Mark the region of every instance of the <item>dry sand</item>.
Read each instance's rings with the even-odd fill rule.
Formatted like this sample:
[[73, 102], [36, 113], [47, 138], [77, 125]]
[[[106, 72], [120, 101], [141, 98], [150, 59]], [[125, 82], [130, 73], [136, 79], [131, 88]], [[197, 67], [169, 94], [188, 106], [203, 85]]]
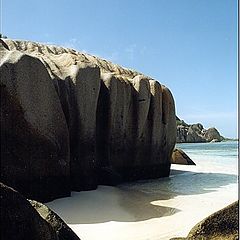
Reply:
[[161, 239], [166, 240], [172, 237], [182, 236], [186, 236], [191, 228], [198, 222], [212, 213], [237, 200], [237, 180], [236, 173], [229, 171], [226, 175], [226, 169], [214, 169], [210, 172], [208, 167], [172, 165], [172, 176], [169, 178], [136, 182], [115, 187], [103, 186], [99, 186], [97, 190], [81, 192], [72, 192], [72, 197], [59, 199], [47, 204], [50, 207], [62, 217], [77, 234], [83, 240], [93, 240], [97, 239], [114, 240], [159, 240]]

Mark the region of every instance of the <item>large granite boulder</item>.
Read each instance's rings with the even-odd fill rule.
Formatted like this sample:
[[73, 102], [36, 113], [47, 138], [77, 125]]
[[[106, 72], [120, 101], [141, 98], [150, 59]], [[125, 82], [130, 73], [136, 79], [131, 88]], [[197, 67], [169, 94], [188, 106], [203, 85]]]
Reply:
[[78, 67], [75, 74], [71, 74], [70, 76], [73, 80], [74, 84], [74, 94], [76, 102], [77, 114], [76, 113], [77, 122], [76, 137], [77, 141], [70, 142], [70, 146], [74, 146], [75, 150], [75, 154], [71, 158], [71, 172], [72, 188], [75, 190], [88, 190], [97, 188], [97, 167], [96, 144], [96, 122], [97, 106], [100, 88], [100, 69], [95, 65], [85, 64], [81, 63]]
[[214, 213], [208, 217], [203, 220], [192, 228], [187, 237], [188, 238], [173, 238], [170, 240], [175, 240], [179, 239], [186, 240], [215, 240], [219, 239], [220, 240], [237, 240], [239, 235], [239, 202], [237, 201], [228, 206]]
[[10, 51], [2, 49], [1, 54], [0, 77], [1, 101], [1, 113], [0, 117], [1, 125], [1, 179], [7, 184], [15, 188], [27, 197], [44, 201], [48, 201], [54, 198], [70, 195], [70, 187], [69, 182], [70, 172], [69, 149], [69, 133], [64, 114], [57, 94], [53, 83], [43, 63], [37, 58], [18, 51]]
[[176, 148], [173, 150], [171, 162], [173, 164], [192, 165], [196, 165], [186, 153], [181, 149]]
[[29, 200], [25, 199], [22, 195], [13, 189], [7, 186], [0, 182], [1, 198], [0, 196], [1, 204], [1, 239], [4, 240], [26, 240], [24, 239], [33, 240], [80, 240], [78, 236], [74, 233], [60, 217], [45, 205], [39, 202], [33, 200]]
[[204, 129], [203, 125], [199, 123], [195, 124], [188, 124], [176, 117], [177, 131], [176, 138], [176, 142], [179, 143], [192, 143], [211, 142], [219, 142], [225, 139], [225, 138], [221, 136], [217, 129], [215, 128]]
[[188, 128], [184, 126], [177, 126], [177, 137], [176, 142], [181, 143], [183, 143], [187, 141], [186, 139]]
[[[197, 125], [193, 124], [195, 125], [191, 125], [188, 129], [186, 138], [186, 142], [192, 142], [190, 143], [197, 142], [206, 142], [206, 140], [202, 135], [202, 128], [199, 128], [198, 123]], [[202, 126], [201, 124], [200, 126]]]
[[239, 229], [239, 202], [237, 201], [219, 211], [216, 212], [205, 219], [192, 228], [187, 238], [190, 240], [197, 239], [235, 239], [233, 240], [238, 239]]
[[215, 128], [210, 128], [208, 129], [204, 132], [204, 136], [208, 142], [214, 141], [215, 142], [219, 142], [225, 139], [220, 135], [219, 131]]
[[49, 223], [44, 220], [31, 205], [23, 196], [11, 188], [1, 183], [0, 184], [0, 197], [1, 205], [0, 203], [1, 213], [1, 240], [54, 240], [59, 240], [56, 233]]
[[139, 179], [164, 177], [169, 175], [172, 153], [176, 139], [175, 107], [173, 97], [169, 89], [156, 81], [140, 73], [119, 66], [91, 55], [80, 53], [74, 50], [25, 41], [15, 41], [7, 39], [1, 47], [1, 90], [3, 94], [3, 100], [1, 104], [1, 134], [3, 151], [2, 156], [2, 176], [4, 181], [30, 198], [45, 201], [70, 194], [70, 190], [86, 190], [95, 189], [99, 183], [110, 184]]
[[50, 224], [52, 228], [53, 228], [57, 235], [59, 240], [80, 240], [79, 238], [65, 222], [53, 211], [50, 208], [43, 204], [34, 200], [29, 200], [29, 201], [34, 208], [45, 221]]

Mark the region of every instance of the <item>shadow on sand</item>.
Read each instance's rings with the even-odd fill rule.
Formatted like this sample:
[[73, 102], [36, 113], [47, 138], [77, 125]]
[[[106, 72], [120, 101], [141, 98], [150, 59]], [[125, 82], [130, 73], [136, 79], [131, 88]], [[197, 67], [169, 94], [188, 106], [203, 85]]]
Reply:
[[225, 174], [221, 173], [199, 173], [176, 170], [173, 170], [171, 178], [166, 178], [151, 180], [141, 181], [123, 184], [116, 187], [103, 186], [99, 186], [97, 190], [80, 192], [73, 192], [71, 197], [56, 200], [47, 204], [51, 208], [57, 212], [68, 224], [87, 224], [100, 223], [112, 221], [125, 222], [132, 222], [148, 220], [149, 219], [172, 215], [180, 211], [179, 209], [156, 205], [152, 203], [153, 201], [166, 200], [171, 199], [177, 196], [203, 194], [213, 192], [219, 188], [229, 184], [236, 183], [237, 179], [236, 175]]

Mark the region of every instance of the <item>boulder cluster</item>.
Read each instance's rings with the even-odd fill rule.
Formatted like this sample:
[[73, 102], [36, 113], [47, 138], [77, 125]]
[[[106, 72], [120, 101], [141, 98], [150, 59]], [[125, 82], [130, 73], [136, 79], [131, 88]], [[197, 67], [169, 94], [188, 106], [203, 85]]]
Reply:
[[[80, 53], [72, 49], [45, 45], [27, 41], [16, 41], [8, 39], [0, 40], [0, 74], [1, 108], [0, 120], [1, 128], [1, 180], [4, 184], [0, 183], [1, 233], [1, 240], [65, 240], [80, 240], [60, 217], [46, 206], [38, 201], [45, 202], [61, 197], [70, 196], [71, 190], [89, 190], [96, 189], [99, 183], [113, 185], [121, 182], [141, 179], [165, 177], [169, 175], [171, 162], [182, 164], [194, 164], [182, 150], [178, 149], [174, 150], [177, 135], [177, 142], [191, 142], [220, 141], [222, 137], [215, 128], [205, 130], [201, 124], [188, 125], [178, 119], [176, 124], [174, 100], [168, 88], [156, 81], [140, 73], [119, 66], [91, 55]], [[210, 221], [214, 221], [214, 226], [210, 228], [208, 220], [204, 222], [191, 233], [191, 239], [199, 239], [195, 232], [199, 233], [208, 239], [214, 229], [214, 236], [218, 236], [219, 229], [218, 224], [223, 230], [220, 235], [228, 234], [229, 227], [235, 235], [236, 209], [236, 204], [218, 214], [213, 215]], [[229, 217], [221, 218], [226, 213]], [[235, 222], [231, 225], [232, 217]]]
[[213, 127], [208, 129], [204, 129], [203, 125], [199, 123], [195, 124], [188, 124], [176, 117], [177, 127], [177, 133], [176, 142], [179, 143], [192, 143], [211, 142], [219, 142], [225, 139], [224, 138], [224, 137], [220, 135], [219, 131], [215, 128]]
[[27, 41], [15, 41], [8, 39], [0, 39], [0, 52], [1, 56], [0, 69], [1, 111], [1, 181], [5, 183], [0, 185], [1, 217], [2, 228], [1, 239], [14, 240], [28, 239], [41, 240], [62, 240], [66, 239], [75, 240], [79, 239], [65, 223], [49, 208], [38, 201], [45, 202], [61, 197], [70, 196], [71, 191], [89, 190], [96, 189], [99, 183], [112, 185], [125, 181], [149, 178], [155, 178], [168, 176], [170, 171], [171, 157], [176, 140], [176, 128], [174, 100], [169, 89], [158, 82], [140, 73], [126, 69], [102, 59], [70, 49], [45, 45]]

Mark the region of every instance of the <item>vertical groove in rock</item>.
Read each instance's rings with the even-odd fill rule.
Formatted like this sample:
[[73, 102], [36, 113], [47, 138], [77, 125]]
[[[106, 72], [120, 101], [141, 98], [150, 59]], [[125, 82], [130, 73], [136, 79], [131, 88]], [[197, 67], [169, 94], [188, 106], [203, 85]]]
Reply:
[[[110, 118], [109, 114], [110, 106], [110, 95], [109, 90], [105, 84], [103, 79], [101, 82], [101, 83], [98, 102], [97, 111], [96, 135], [97, 145], [97, 149], [98, 167], [100, 168], [109, 166], [110, 162], [109, 155], [109, 129], [110, 131], [109, 124]], [[109, 76], [104, 77], [102, 73], [101, 77], [102, 79], [106, 78]]]
[[[15, 183], [20, 179], [24, 179], [21, 189], [32, 194], [34, 190], [29, 188], [26, 182], [31, 182], [41, 178], [42, 183], [36, 187], [50, 185], [46, 189], [46, 193], [39, 193], [39, 197], [46, 197], [48, 192], [52, 191], [51, 197], [59, 197], [62, 193], [67, 195], [71, 189], [76, 190], [84, 190], [95, 189], [98, 183], [105, 184], [114, 184], [124, 181], [169, 176], [171, 155], [174, 147], [176, 136], [176, 126], [174, 100], [169, 90], [156, 81], [142, 74], [119, 66], [102, 59], [70, 49], [24, 41], [15, 41], [7, 39], [0, 47], [0, 51], [4, 54], [1, 63], [1, 76], [3, 97], [1, 105], [2, 138], [5, 151], [3, 155], [4, 177]], [[70, 173], [71, 187], [68, 182]], [[12, 185], [19, 191], [18, 186]], [[52, 189], [56, 183], [56, 190]], [[15, 56], [21, 56], [17, 60]], [[14, 124], [17, 118], [18, 124]], [[22, 143], [29, 147], [23, 147]], [[10, 127], [11, 131], [7, 131]]]
[[150, 141], [149, 131], [147, 121], [150, 105], [151, 96], [150, 91], [150, 87], [149, 80], [144, 76], [136, 76], [132, 81], [134, 87], [136, 91], [135, 93], [136, 93], [134, 101], [136, 101], [137, 121], [137, 134], [135, 149], [134, 166], [140, 166], [143, 164], [147, 163], [146, 158], [148, 158], [148, 156], [150, 152], [150, 144], [149, 139]]
[[75, 85], [76, 89], [75, 94], [76, 92], [78, 119], [78, 156], [72, 164], [71, 169], [71, 176], [72, 180], [73, 188], [77, 190], [84, 190], [93, 189], [97, 187], [96, 171], [97, 171], [96, 144], [96, 118], [98, 98], [100, 89], [100, 69], [96, 66], [90, 66], [82, 65], [78, 70], [76, 76], [76, 80]]
[[163, 86], [162, 90], [163, 92], [163, 117], [164, 115], [163, 122], [165, 126], [164, 129], [164, 138], [163, 142], [164, 144], [163, 148], [165, 153], [165, 158], [163, 158], [163, 162], [168, 162], [171, 157], [172, 152], [174, 148], [176, 139], [176, 123], [175, 106], [173, 97], [171, 93], [167, 87]]
[[162, 89], [161, 84], [156, 81], [152, 80], [150, 80], [151, 102], [151, 126], [152, 130], [151, 149], [151, 163], [154, 164], [158, 164], [159, 160], [163, 157], [161, 153], [161, 145], [163, 134], [162, 112]]

